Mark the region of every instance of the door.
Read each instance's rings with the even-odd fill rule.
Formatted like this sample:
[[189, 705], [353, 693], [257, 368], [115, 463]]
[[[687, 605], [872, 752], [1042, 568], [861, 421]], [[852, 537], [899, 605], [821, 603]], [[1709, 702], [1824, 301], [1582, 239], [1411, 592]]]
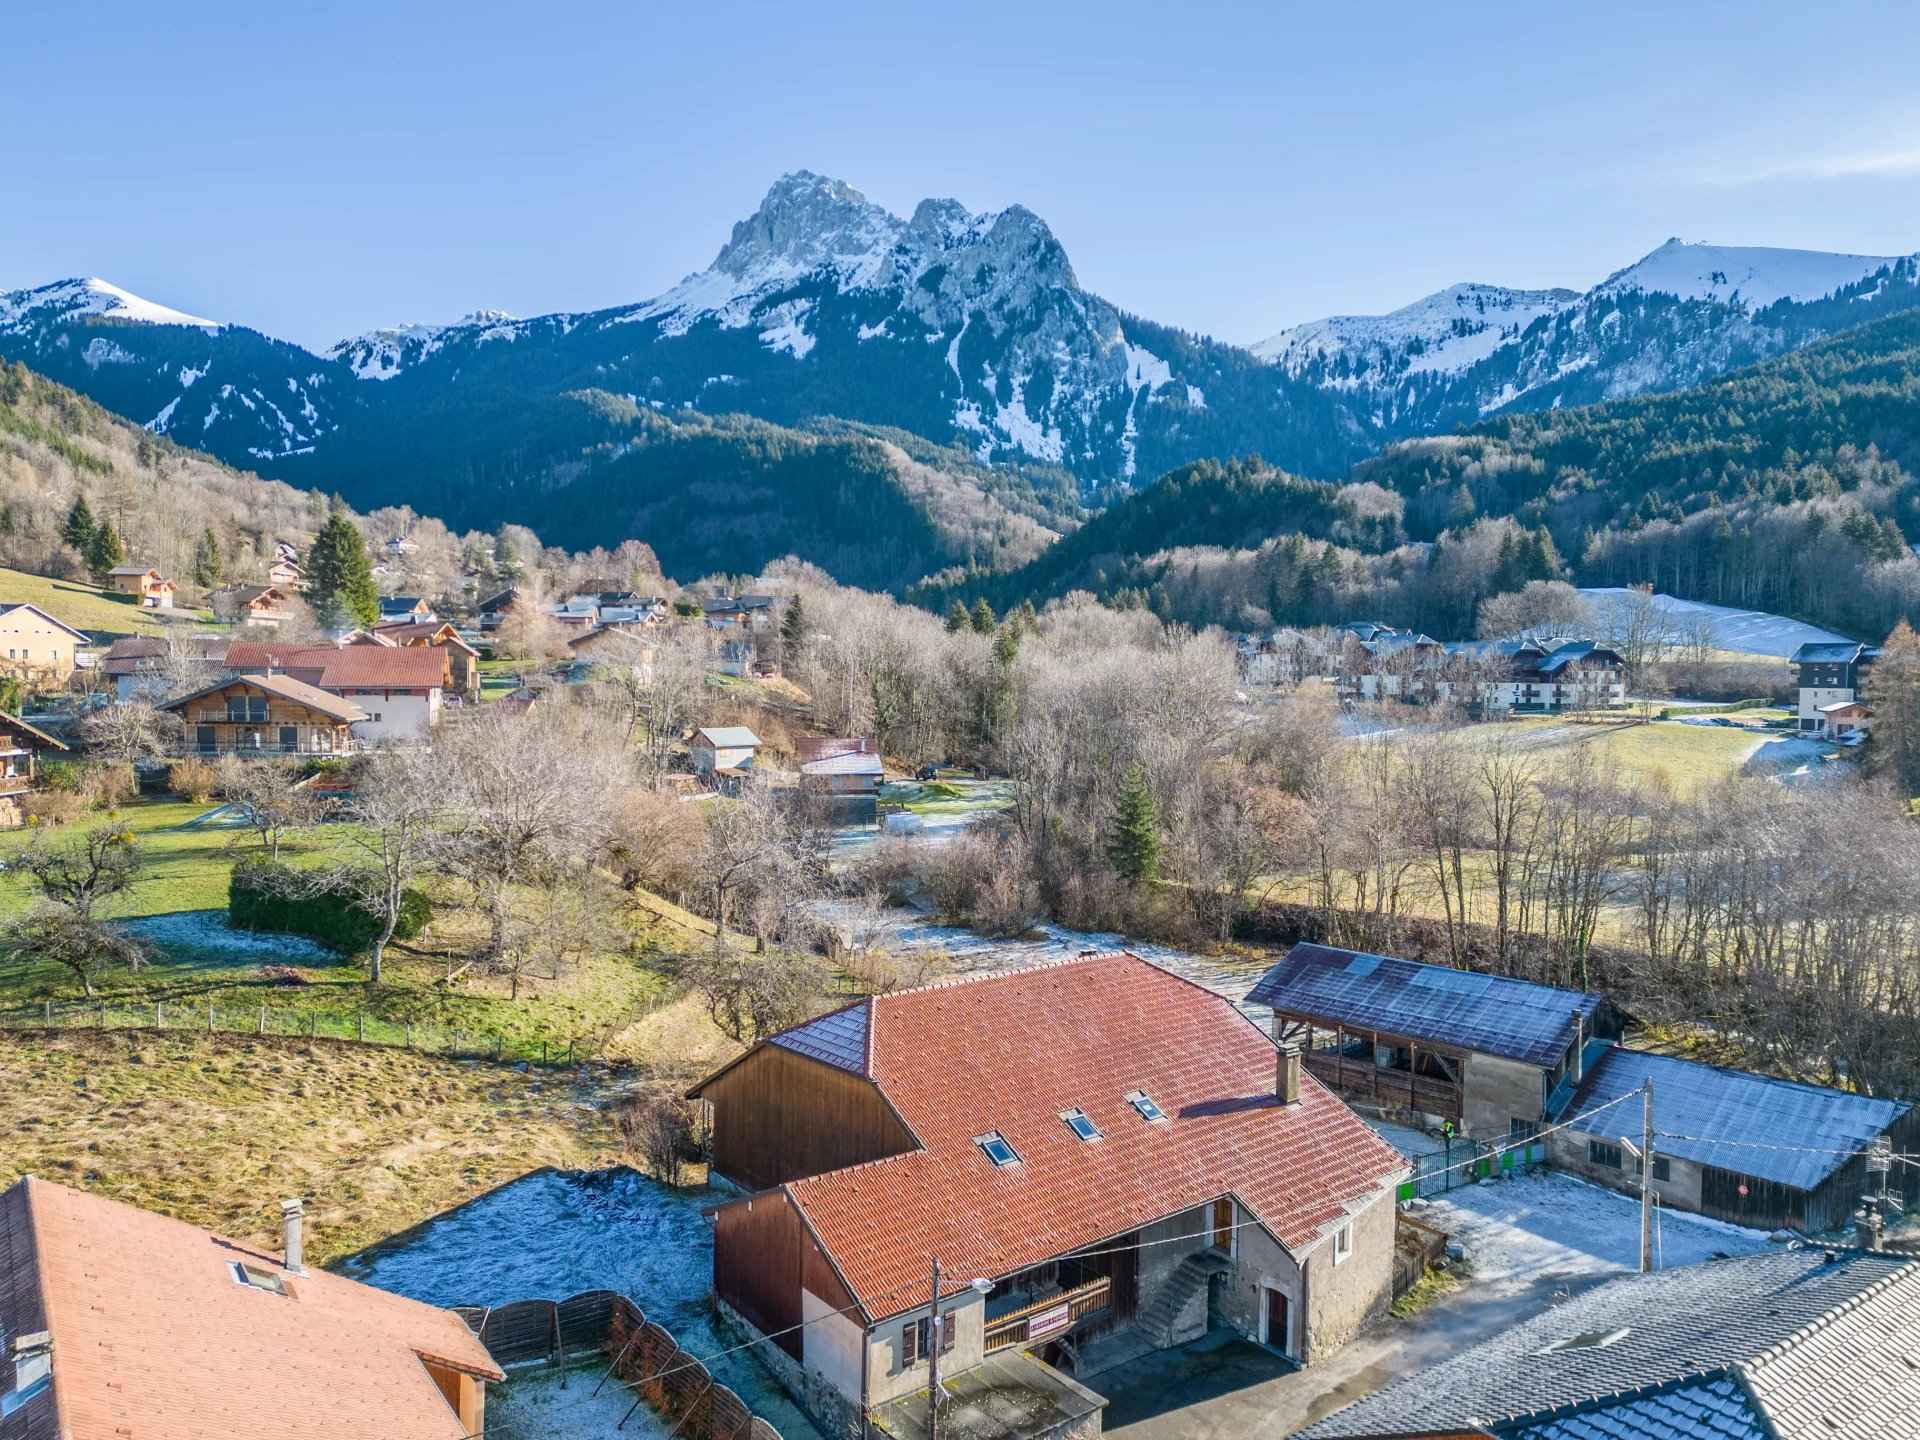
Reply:
[[1213, 1201], [1212, 1242], [1215, 1247], [1229, 1254], [1233, 1252], [1234, 1221], [1233, 1217], [1234, 1209], [1232, 1200], [1224, 1197]]
[[1290, 1310], [1289, 1299], [1283, 1291], [1269, 1287], [1264, 1287], [1265, 1303], [1265, 1343], [1274, 1349], [1286, 1353], [1290, 1353]]
[[279, 730], [279, 743], [282, 750], [289, 753], [298, 751], [298, 728], [293, 726], [281, 726]]
[[196, 727], [196, 746], [203, 753], [212, 753], [217, 749], [215, 728], [211, 726], [202, 725]]

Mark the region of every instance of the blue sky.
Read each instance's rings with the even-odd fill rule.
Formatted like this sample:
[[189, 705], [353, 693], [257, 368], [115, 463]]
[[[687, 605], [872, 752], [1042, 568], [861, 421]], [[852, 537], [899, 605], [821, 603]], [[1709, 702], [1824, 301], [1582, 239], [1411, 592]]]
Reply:
[[633, 3], [169, 5], [12, 0], [0, 49], [0, 289], [90, 272], [177, 307], [316, 345], [384, 323], [448, 319], [483, 305], [528, 314], [641, 300], [704, 265], [778, 174], [802, 167], [841, 177], [900, 213], [925, 195], [954, 195], [975, 210], [1025, 202], [1059, 234], [1084, 285], [1149, 318], [1241, 341], [1326, 313], [1388, 309], [1458, 280], [1585, 287], [1669, 237], [1890, 254], [1920, 249], [1920, 34], [1902, 5], [1522, 5], [1046, 4]]

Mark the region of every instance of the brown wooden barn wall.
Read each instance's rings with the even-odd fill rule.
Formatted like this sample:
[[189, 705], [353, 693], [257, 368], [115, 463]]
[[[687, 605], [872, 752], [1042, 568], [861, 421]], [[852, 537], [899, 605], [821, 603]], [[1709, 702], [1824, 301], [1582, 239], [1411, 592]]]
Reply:
[[713, 1107], [713, 1168], [726, 1178], [750, 1190], [767, 1189], [792, 1180], [917, 1149], [911, 1135], [869, 1080], [774, 1045], [765, 1045], [707, 1085], [701, 1094]]

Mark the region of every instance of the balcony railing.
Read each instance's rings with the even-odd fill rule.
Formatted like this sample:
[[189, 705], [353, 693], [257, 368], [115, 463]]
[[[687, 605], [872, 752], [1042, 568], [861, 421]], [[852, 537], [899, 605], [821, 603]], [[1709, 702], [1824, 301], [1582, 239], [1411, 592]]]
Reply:
[[342, 755], [352, 753], [352, 744], [323, 745], [309, 741], [299, 741], [289, 744], [276, 741], [266, 741], [256, 744], [233, 741], [219, 741], [208, 743], [190, 740], [183, 748], [186, 755], [202, 757], [231, 754], [248, 755], [314, 755], [319, 756]]
[[1377, 1066], [1365, 1058], [1342, 1057], [1332, 1050], [1313, 1050], [1303, 1056], [1305, 1068], [1328, 1087], [1343, 1095], [1390, 1107], [1402, 1107], [1459, 1119], [1463, 1113], [1461, 1088], [1455, 1083]]
[[987, 1320], [984, 1331], [984, 1353], [990, 1354], [1006, 1348], [1037, 1342], [1067, 1333], [1084, 1318], [1109, 1309], [1112, 1304], [1112, 1282], [1110, 1277], [1102, 1277]]

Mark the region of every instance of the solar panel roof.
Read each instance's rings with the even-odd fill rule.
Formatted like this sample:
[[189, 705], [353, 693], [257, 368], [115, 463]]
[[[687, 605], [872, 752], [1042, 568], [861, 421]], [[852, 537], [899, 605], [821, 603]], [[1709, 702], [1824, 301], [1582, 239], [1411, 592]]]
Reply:
[[1573, 1040], [1576, 1012], [1588, 1029], [1602, 1002], [1598, 996], [1525, 981], [1307, 943], [1298, 945], [1253, 988], [1248, 999], [1281, 1011], [1538, 1064], [1552, 1064]]

